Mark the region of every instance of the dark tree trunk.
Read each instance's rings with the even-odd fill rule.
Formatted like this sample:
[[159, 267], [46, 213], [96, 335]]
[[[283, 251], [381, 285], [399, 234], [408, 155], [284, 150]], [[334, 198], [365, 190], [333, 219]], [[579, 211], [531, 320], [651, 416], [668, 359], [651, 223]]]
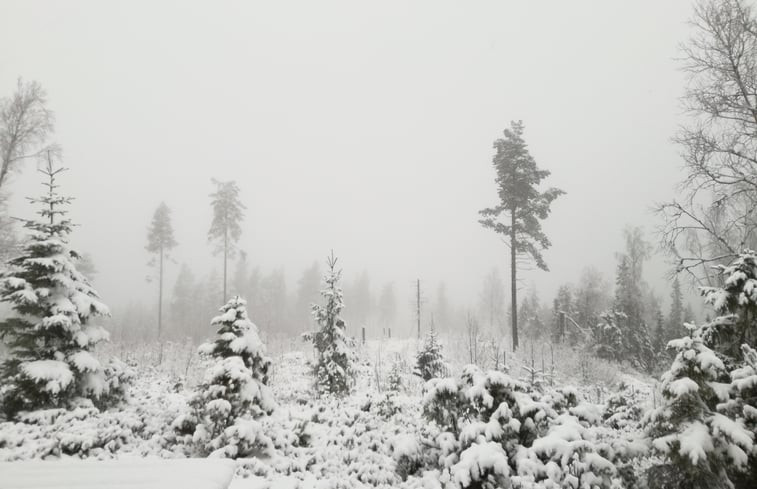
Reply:
[[158, 341], [160, 342], [162, 339], [162, 310], [163, 282], [164, 256], [162, 245], [160, 250], [159, 265], [159, 292], [158, 315]]
[[511, 229], [510, 238], [511, 260], [511, 306], [512, 342], [513, 351], [517, 350], [519, 344], [518, 337], [518, 321], [517, 288], [516, 249], [516, 232], [515, 227], [516, 223], [515, 210], [511, 210]]

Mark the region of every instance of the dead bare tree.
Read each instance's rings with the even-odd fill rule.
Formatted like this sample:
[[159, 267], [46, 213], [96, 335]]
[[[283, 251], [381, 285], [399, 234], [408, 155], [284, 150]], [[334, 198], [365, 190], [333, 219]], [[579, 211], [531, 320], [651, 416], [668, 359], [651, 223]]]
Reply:
[[677, 261], [677, 271], [688, 271], [695, 283], [712, 285], [716, 279], [711, 266], [728, 261], [745, 248], [757, 246], [757, 113], [757, 24], [752, 6], [743, 0], [704, 0], [696, 6], [692, 26], [695, 34], [683, 47], [682, 69], [688, 76], [688, 86], [682, 101], [692, 121], [673, 139], [681, 146], [687, 174], [680, 184], [681, 198], [657, 206], [663, 219], [660, 235], [663, 245]]
[[18, 169], [22, 161], [35, 158], [45, 154], [58, 152], [57, 146], [47, 144], [49, 137], [54, 130], [54, 113], [47, 108], [47, 96], [45, 91], [37, 81], [25, 82], [19, 78], [17, 82], [17, 89], [13, 96], [0, 99], [0, 190], [2, 190], [10, 174]]

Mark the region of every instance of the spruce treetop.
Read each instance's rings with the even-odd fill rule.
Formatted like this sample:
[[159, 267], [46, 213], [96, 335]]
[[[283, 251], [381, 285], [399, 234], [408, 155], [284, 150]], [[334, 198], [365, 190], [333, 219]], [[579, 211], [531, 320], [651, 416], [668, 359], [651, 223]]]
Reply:
[[266, 349], [259, 336], [257, 326], [249, 319], [246, 308], [246, 301], [238, 296], [230, 299], [220, 310], [221, 314], [211, 319], [211, 326], [217, 327], [217, 338], [211, 343], [202, 344], [199, 350], [202, 354], [219, 358], [226, 358], [237, 356], [243, 360], [245, 366], [253, 371], [253, 377], [266, 383], [268, 379], [268, 373], [271, 363], [270, 358], [266, 357]]
[[[30, 239], [23, 249], [21, 255], [9, 261], [9, 269], [0, 280], [0, 300], [11, 303], [14, 310], [23, 316], [45, 318], [40, 324], [39, 329], [61, 328], [69, 332], [79, 332], [90, 316], [108, 316], [109, 311], [85, 277], [77, 271], [74, 262], [80, 258], [79, 254], [68, 246], [68, 236], [71, 232], [73, 225], [64, 206], [73, 200], [58, 193], [57, 177], [65, 168], [54, 169], [50, 161], [47, 166], [39, 171], [48, 177], [46, 193], [40, 197], [27, 199], [32, 203], [42, 205], [37, 212], [41, 219], [24, 221], [24, 227], [30, 231]], [[77, 341], [83, 346], [101, 340], [105, 335], [103, 331], [86, 340], [82, 335], [77, 336]], [[8, 330], [2, 330], [6, 334], [14, 335]]]

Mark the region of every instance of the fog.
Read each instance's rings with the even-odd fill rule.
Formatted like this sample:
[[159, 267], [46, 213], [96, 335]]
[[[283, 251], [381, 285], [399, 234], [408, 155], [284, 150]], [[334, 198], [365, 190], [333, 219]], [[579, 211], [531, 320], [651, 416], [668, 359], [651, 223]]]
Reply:
[[[669, 141], [682, 117], [679, 100], [685, 83], [675, 64], [679, 44], [687, 38], [688, 2], [551, 2], [537, 7], [531, 2], [135, 2], [26, 2], [18, 0], [0, 4], [0, 95], [12, 94], [18, 76], [42, 82], [57, 117], [55, 140], [64, 148], [64, 164], [71, 169], [62, 180], [64, 191], [76, 198], [70, 217], [81, 226], [73, 234], [74, 245], [91, 254], [98, 272], [94, 282], [106, 303], [154, 299], [154, 286], [147, 283], [146, 230], [156, 206], [163, 200], [171, 207], [177, 242], [167, 284], [183, 262], [204, 273], [223, 266], [209, 244], [211, 178], [237, 180], [247, 209], [240, 246], [251, 264], [266, 270], [284, 267], [290, 291], [303, 269], [335, 249], [347, 279], [367, 270], [375, 294], [385, 282], [394, 281], [400, 310], [410, 307], [413, 281], [420, 277], [430, 296], [442, 280], [452, 301], [461, 306], [475, 302], [484, 276], [493, 266], [508, 274], [508, 250], [496, 235], [478, 224], [478, 210], [496, 204], [492, 143], [513, 120], [523, 119], [530, 149], [540, 166], [553, 172], [547, 183], [566, 190], [543, 225], [554, 246], [545, 253], [551, 272], [525, 271], [523, 288], [533, 287], [549, 301], [560, 283], [576, 281], [585, 265], [595, 265], [611, 281], [625, 225], [644, 225], [650, 240], [657, 221], [650, 209], [655, 202], [670, 199], [681, 175], [678, 149]], [[11, 215], [29, 218], [34, 210], [23, 198], [43, 190], [30, 164], [12, 182]], [[658, 255], [647, 269], [647, 281], [660, 290], [669, 265]]]

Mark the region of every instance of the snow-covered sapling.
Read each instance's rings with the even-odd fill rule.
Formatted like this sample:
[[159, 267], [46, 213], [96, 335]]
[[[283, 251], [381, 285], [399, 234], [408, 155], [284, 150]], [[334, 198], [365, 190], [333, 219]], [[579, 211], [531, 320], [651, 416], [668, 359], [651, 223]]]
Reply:
[[270, 447], [270, 440], [263, 434], [263, 430], [257, 419], [272, 412], [275, 406], [273, 396], [267, 381], [271, 360], [266, 355], [265, 347], [259, 338], [257, 328], [248, 318], [245, 300], [235, 297], [220, 309], [221, 314], [213, 319], [211, 324], [218, 328], [216, 340], [201, 345], [199, 352], [214, 361], [205, 374], [204, 379], [190, 403], [193, 410], [192, 416], [181, 417], [173, 424], [182, 431], [194, 425], [193, 442], [199, 447], [201, 452], [233, 458], [250, 455]]
[[441, 376], [445, 372], [446, 368], [442, 354], [442, 347], [438, 340], [435, 330], [431, 329], [427, 334], [423, 344], [416, 356], [416, 365], [413, 373], [421, 378], [425, 381]]
[[316, 332], [303, 335], [306, 340], [313, 342], [317, 353], [317, 358], [313, 370], [316, 381], [316, 387], [320, 393], [343, 395], [349, 392], [355, 376], [354, 364], [356, 360], [354, 351], [350, 346], [345, 330], [345, 324], [339, 313], [344, 307], [342, 291], [338, 284], [341, 277], [341, 270], [336, 269], [337, 260], [332, 253], [327, 259], [327, 270], [324, 277], [325, 286], [321, 292], [325, 305], [313, 304], [312, 309], [313, 315], [319, 327]]

